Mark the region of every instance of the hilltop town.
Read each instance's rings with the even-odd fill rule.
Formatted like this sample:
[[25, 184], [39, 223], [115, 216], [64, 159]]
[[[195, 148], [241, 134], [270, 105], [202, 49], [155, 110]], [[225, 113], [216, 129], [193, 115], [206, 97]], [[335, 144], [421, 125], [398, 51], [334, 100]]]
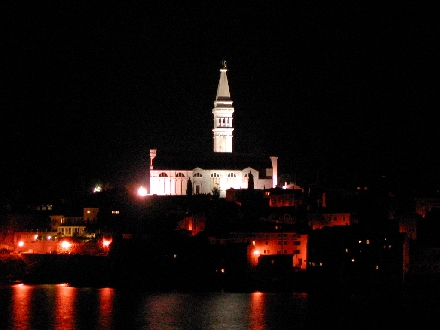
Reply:
[[[3, 257], [15, 256], [26, 263], [12, 269], [2, 265], [2, 276], [31, 281], [61, 281], [124, 284], [136, 283], [160, 287], [201, 289], [222, 286], [238, 289], [257, 284], [261, 287], [279, 285], [290, 287], [313, 283], [325, 286], [346, 285], [364, 286], [375, 285], [425, 284], [434, 283], [439, 273], [438, 254], [438, 232], [440, 198], [422, 198], [403, 200], [378, 186], [350, 189], [326, 189], [314, 185], [304, 188], [292, 184], [284, 187], [263, 190], [249, 189], [228, 189], [225, 198], [220, 198], [216, 193], [178, 196], [138, 196], [119, 189], [113, 189], [92, 193], [84, 198], [82, 212], [59, 214], [55, 205], [34, 205], [21, 213], [1, 214], [1, 249]], [[34, 265], [40, 257], [45, 255], [44, 268]], [[52, 260], [56, 267], [51, 267], [47, 260]]]
[[54, 282], [64, 281], [84, 285], [140, 285], [156, 289], [194, 289], [265, 290], [303, 288], [356, 287], [414, 285], [434, 285], [440, 273], [440, 226], [440, 199], [435, 196], [416, 196], [399, 192], [385, 175], [362, 184], [335, 187], [322, 185], [319, 181], [301, 184], [279, 172], [277, 155], [242, 154], [233, 152], [233, 104], [229, 90], [227, 63], [223, 61], [213, 110], [213, 153], [201, 154], [194, 151], [168, 154], [159, 149], [151, 149], [142, 180], [146, 185], [100, 185], [65, 198], [53, 198], [51, 202], [4, 198], [0, 212], [0, 250], [3, 255], [0, 274], [3, 281]]

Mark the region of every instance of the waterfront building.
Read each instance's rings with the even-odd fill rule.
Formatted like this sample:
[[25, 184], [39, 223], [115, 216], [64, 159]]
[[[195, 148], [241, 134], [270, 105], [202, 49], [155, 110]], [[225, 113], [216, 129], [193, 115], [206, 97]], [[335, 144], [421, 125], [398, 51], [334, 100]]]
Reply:
[[41, 254], [52, 253], [56, 253], [58, 249], [58, 245], [57, 232], [26, 231], [19, 231], [14, 233], [14, 252], [19, 253], [36, 253]]
[[268, 265], [274, 262], [274, 257], [283, 255], [285, 260], [289, 260], [289, 265], [294, 269], [304, 271], [307, 269], [308, 241], [308, 234], [298, 232], [289, 230], [285, 231], [277, 230], [277, 228], [274, 230], [254, 231], [232, 232], [225, 238], [218, 238], [210, 237], [211, 244], [221, 245], [240, 244], [247, 244], [247, 262], [252, 267]]

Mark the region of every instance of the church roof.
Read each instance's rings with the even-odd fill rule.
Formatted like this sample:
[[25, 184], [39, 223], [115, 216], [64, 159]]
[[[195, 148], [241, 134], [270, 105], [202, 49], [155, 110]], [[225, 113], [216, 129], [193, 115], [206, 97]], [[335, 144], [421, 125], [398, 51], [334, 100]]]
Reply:
[[245, 154], [212, 152], [203, 154], [198, 154], [193, 152], [177, 153], [162, 153], [158, 151], [157, 155], [153, 162], [154, 170], [170, 170], [174, 169], [179, 170], [192, 170], [195, 168], [201, 168], [205, 170], [216, 169], [221, 170], [225, 169], [236, 170], [242, 170], [249, 167], [261, 171], [267, 168], [272, 168], [272, 164], [270, 158], [266, 156]]

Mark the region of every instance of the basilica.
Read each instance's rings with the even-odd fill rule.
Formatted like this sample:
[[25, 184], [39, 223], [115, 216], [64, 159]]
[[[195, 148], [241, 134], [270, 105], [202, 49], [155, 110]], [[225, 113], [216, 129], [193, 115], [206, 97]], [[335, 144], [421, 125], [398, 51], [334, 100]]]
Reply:
[[159, 150], [150, 148], [149, 189], [149, 195], [176, 195], [199, 194], [210, 194], [216, 191], [225, 198], [227, 189], [246, 189], [252, 187], [256, 189], [268, 189], [273, 188], [277, 185], [278, 157], [273, 156], [267, 157], [259, 155], [233, 153], [233, 117], [234, 109], [229, 90], [226, 61], [223, 61], [220, 70], [220, 77], [214, 107], [212, 111], [213, 117], [213, 152], [207, 154], [161, 155]]

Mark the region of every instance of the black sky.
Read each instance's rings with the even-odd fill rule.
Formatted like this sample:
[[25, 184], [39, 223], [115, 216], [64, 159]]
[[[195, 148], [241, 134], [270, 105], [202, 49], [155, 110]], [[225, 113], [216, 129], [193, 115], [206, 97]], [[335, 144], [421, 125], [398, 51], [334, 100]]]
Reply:
[[391, 177], [401, 186], [436, 188], [440, 184], [438, 152], [438, 30], [433, 8], [426, 4], [388, 2], [379, 6], [369, 3], [345, 5], [307, 3], [283, 5], [276, 1], [256, 1], [249, 5], [199, 2], [177, 7], [166, 1], [154, 6], [150, 1], [113, 5], [103, 2], [65, 1], [1, 4], [1, 107], [2, 187], [37, 191], [91, 184], [94, 180], [107, 181], [122, 176], [135, 176], [141, 165], [148, 164], [148, 148], [187, 150], [189, 155], [195, 149], [210, 151], [212, 147], [212, 111], [219, 75], [220, 60], [228, 60], [230, 89], [235, 108], [234, 150], [238, 152], [259, 152], [278, 156], [282, 173], [295, 174], [300, 183], [307, 183], [317, 177], [329, 184], [344, 183], [356, 184], [377, 175]]

